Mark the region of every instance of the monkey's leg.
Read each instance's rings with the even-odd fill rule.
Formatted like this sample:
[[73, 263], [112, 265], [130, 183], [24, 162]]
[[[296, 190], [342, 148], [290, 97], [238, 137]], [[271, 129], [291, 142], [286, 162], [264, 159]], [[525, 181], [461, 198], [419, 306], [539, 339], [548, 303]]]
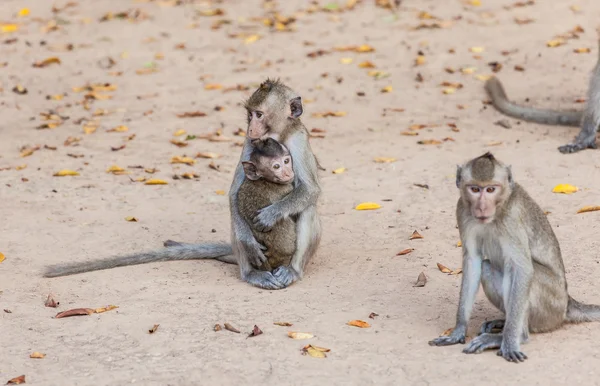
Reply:
[[299, 214], [296, 224], [296, 230], [297, 238], [296, 243], [297, 247], [289, 266], [281, 266], [274, 270], [273, 275], [285, 288], [295, 281], [302, 278], [304, 268], [309, 259], [315, 254], [319, 245], [321, 237], [321, 224], [318, 215], [316, 205], [312, 205]]
[[[596, 141], [596, 134], [600, 122], [594, 119], [591, 115], [586, 112], [582, 123], [582, 127], [580, 132], [573, 143], [564, 145], [558, 148], [560, 152], [564, 154], [573, 153], [586, 149], [590, 148], [594, 149], [597, 148]], [[600, 105], [596, 108], [600, 109]]]
[[[504, 301], [502, 291], [502, 285], [503, 277], [502, 272], [496, 269], [491, 264], [487, 259], [482, 262], [482, 285], [484, 292], [492, 304], [501, 311], [504, 312]], [[495, 332], [492, 330], [501, 330], [496, 332], [500, 332], [504, 328], [505, 320], [501, 319], [484, 322], [480, 329], [480, 334]]]
[[260, 288], [272, 290], [286, 288], [278, 279], [274, 277], [272, 273], [267, 271], [261, 271], [254, 268], [247, 257], [242, 251], [243, 245], [238, 241], [234, 241], [233, 248], [234, 255], [237, 256], [237, 263], [240, 268], [240, 274], [242, 279], [252, 285]]

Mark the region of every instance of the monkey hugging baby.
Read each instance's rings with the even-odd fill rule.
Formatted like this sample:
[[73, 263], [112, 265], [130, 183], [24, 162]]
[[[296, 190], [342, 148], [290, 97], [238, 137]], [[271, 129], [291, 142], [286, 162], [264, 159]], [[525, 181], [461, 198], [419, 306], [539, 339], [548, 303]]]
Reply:
[[[239, 266], [241, 278], [252, 285], [266, 289], [282, 289], [302, 278], [305, 263], [316, 253], [321, 237], [321, 226], [317, 210], [317, 201], [321, 191], [317, 174], [317, 162], [309, 143], [307, 130], [300, 120], [303, 110], [300, 96], [279, 81], [267, 80], [250, 96], [245, 105], [248, 115], [247, 136], [229, 193], [231, 220], [231, 243], [191, 244], [167, 240], [164, 249], [88, 262], [70, 263], [48, 267], [44, 277], [56, 277], [123, 266], [163, 261], [195, 259], [214, 259]], [[511, 168], [501, 163], [489, 152], [464, 164], [457, 169], [456, 184], [460, 192], [456, 213], [463, 253], [463, 271], [456, 325], [450, 334], [429, 341], [431, 346], [445, 346], [466, 342], [468, 322], [480, 283], [491, 303], [505, 314], [505, 319], [485, 322], [481, 327], [479, 335], [469, 342], [463, 352], [478, 353], [488, 349], [498, 349], [497, 354], [516, 364], [528, 358], [521, 350], [521, 344], [527, 342], [530, 332], [547, 332], [558, 328], [565, 323], [600, 321], [600, 306], [583, 304], [573, 299], [568, 293], [564, 266], [558, 241], [545, 214], [537, 204], [513, 178]]]

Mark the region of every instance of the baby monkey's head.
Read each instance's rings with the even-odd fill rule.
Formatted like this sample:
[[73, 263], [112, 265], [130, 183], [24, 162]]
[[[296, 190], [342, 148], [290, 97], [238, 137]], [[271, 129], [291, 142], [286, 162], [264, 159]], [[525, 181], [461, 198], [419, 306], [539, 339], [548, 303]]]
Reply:
[[285, 184], [292, 183], [294, 179], [294, 174], [292, 166], [292, 159], [288, 149], [282, 144], [272, 138], [269, 137], [263, 140], [258, 139], [251, 141], [253, 148], [249, 161], [242, 162], [246, 177], [251, 180], [258, 180], [262, 178], [270, 182], [281, 184]]

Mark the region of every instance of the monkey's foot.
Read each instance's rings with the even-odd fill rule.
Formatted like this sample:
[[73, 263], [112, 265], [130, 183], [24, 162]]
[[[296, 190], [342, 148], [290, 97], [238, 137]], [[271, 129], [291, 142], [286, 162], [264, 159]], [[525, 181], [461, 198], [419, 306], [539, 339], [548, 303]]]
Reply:
[[590, 143], [578, 143], [568, 144], [558, 147], [558, 149], [561, 153], [566, 154], [574, 153], [583, 150], [590, 148], [591, 149], [596, 149], [597, 147], [594, 137], [594, 141]]
[[285, 286], [276, 278], [275, 278], [271, 272], [265, 271], [252, 270], [243, 278], [245, 281], [252, 285], [263, 289], [274, 290], [285, 288]]
[[427, 343], [431, 346], [445, 346], [452, 345], [460, 343], [460, 344], [464, 344], [466, 340], [466, 336], [465, 333], [460, 332], [455, 329], [447, 336], [443, 336], [433, 339]]
[[297, 272], [292, 268], [288, 266], [280, 266], [273, 271], [273, 275], [284, 287], [284, 288], [290, 285], [294, 282], [298, 280], [299, 276]]
[[171, 240], [167, 240], [163, 242], [164, 247], [170, 247], [182, 245], [182, 243]]
[[499, 348], [501, 349], [497, 351], [497, 356], [501, 356], [505, 359], [510, 362], [516, 363], [523, 362], [528, 358], [527, 355], [526, 355], [517, 348], [516, 349], [504, 348]]
[[497, 333], [502, 332], [503, 329], [505, 324], [505, 320], [501, 319], [497, 319], [499, 320], [495, 320], [484, 322], [481, 326], [479, 335], [486, 333]]
[[465, 349], [463, 349], [463, 353], [471, 354], [476, 353], [480, 353], [485, 350], [488, 349], [500, 348], [501, 346], [503, 337], [502, 334], [493, 334], [485, 333], [478, 336], [471, 340]]

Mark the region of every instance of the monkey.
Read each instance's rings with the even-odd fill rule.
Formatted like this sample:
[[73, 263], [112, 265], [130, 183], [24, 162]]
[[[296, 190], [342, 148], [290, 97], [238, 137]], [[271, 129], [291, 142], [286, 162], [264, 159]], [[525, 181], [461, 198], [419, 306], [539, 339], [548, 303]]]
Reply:
[[[530, 333], [547, 332], [558, 328], [565, 323], [600, 321], [600, 306], [580, 303], [568, 294], [565, 271], [559, 243], [544, 212], [520, 185], [513, 180], [511, 167], [503, 164], [489, 152], [457, 167], [456, 184], [460, 191], [456, 212], [463, 254], [463, 274], [455, 326], [449, 336], [438, 337], [428, 343], [433, 346], [442, 346], [465, 343], [468, 322], [480, 282], [487, 297], [494, 306], [504, 313], [504, 319], [485, 322], [481, 327], [479, 335], [469, 342], [462, 352], [469, 354], [479, 353], [487, 349], [499, 349], [496, 353], [508, 361], [517, 363], [525, 361], [528, 356], [521, 351], [521, 344], [527, 342]], [[501, 333], [492, 333], [499, 329]]]
[[[209, 243], [193, 244], [168, 240], [164, 242], [165, 249], [79, 264], [65, 264], [48, 267], [44, 277], [54, 277], [122, 266], [161, 261], [196, 259], [214, 259], [231, 264], [238, 264], [242, 280], [262, 289], [282, 289], [302, 278], [305, 264], [315, 253], [321, 240], [321, 225], [317, 209], [317, 202], [321, 191], [317, 173], [317, 162], [308, 141], [308, 131], [299, 119], [303, 112], [301, 97], [279, 80], [266, 79], [245, 103], [248, 126], [246, 138], [229, 193], [229, 203], [231, 215], [231, 243]], [[292, 185], [293, 190], [280, 200], [258, 211], [249, 224], [240, 212], [238, 198], [239, 189], [246, 178], [243, 163], [249, 160], [254, 150], [252, 140], [274, 138], [288, 149], [292, 160], [294, 176]], [[288, 265], [279, 265], [273, 272], [260, 269], [267, 260], [264, 252], [266, 247], [257, 241], [251, 229], [261, 232], [269, 232], [275, 224], [290, 218], [295, 219], [296, 248]]]
[[[242, 162], [246, 178], [240, 187], [238, 194], [238, 203], [240, 212], [243, 218], [251, 224], [257, 211], [281, 199], [293, 190], [292, 184], [294, 177], [292, 160], [287, 148], [268, 136], [265, 140], [252, 140], [253, 150], [248, 161]], [[290, 217], [281, 221], [269, 232], [261, 232], [253, 229], [253, 233], [256, 239], [268, 249], [265, 253], [267, 260], [258, 268], [269, 272], [282, 265], [289, 263], [296, 248], [296, 231], [294, 219]], [[170, 248], [157, 252], [150, 252], [123, 257], [112, 258], [94, 262], [56, 266], [47, 271], [46, 276], [53, 277], [129, 265], [139, 264], [165, 260], [164, 256], [170, 256], [176, 250], [184, 254], [188, 251], [189, 245], [168, 240], [164, 245]], [[221, 246], [227, 254], [216, 258], [221, 261], [235, 264], [230, 247]], [[212, 251], [217, 252], [216, 246]]]
[[[575, 139], [573, 143], [563, 145], [557, 148], [562, 154], [573, 153], [589, 148], [593, 149], [597, 148], [596, 139], [596, 133], [600, 128], [600, 54], [589, 81], [586, 104], [583, 111], [559, 111], [540, 109], [521, 106], [509, 101], [503, 86], [499, 79], [494, 77], [487, 80], [485, 84], [485, 89], [490, 97], [495, 108], [506, 115], [525, 120], [550, 125], [576, 126], [581, 126], [580, 132]], [[599, 55], [600, 53], [600, 39], [599, 41]]]

